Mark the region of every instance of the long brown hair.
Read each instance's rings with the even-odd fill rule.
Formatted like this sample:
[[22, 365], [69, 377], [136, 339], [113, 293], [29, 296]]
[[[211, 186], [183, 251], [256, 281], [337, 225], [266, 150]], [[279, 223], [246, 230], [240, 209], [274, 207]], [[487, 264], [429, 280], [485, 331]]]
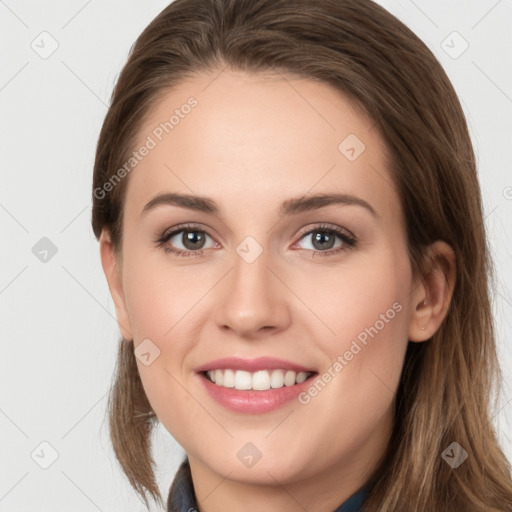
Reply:
[[[475, 158], [463, 110], [448, 77], [430, 50], [413, 32], [383, 8], [369, 0], [175, 0], [154, 19], [137, 40], [118, 79], [99, 138], [94, 168], [92, 226], [97, 238], [105, 228], [110, 233], [116, 252], [121, 251], [123, 203], [128, 175], [106, 193], [104, 185], [128, 159], [142, 122], [162, 94], [194, 72], [229, 68], [253, 72], [267, 71], [320, 81], [334, 86], [368, 114], [380, 131], [390, 153], [389, 171], [398, 192], [406, 220], [409, 256], [415, 276], [424, 273], [426, 247], [440, 239], [452, 246], [456, 257], [456, 281], [450, 308], [442, 325], [427, 343], [409, 343], [397, 395], [394, 428], [385, 459], [371, 478], [375, 483], [363, 507], [366, 512], [504, 511], [512, 508], [512, 484], [509, 464], [500, 447], [491, 420], [496, 403], [490, 399], [501, 383], [490, 300], [495, 278], [486, 237]], [[147, 504], [147, 494], [161, 502], [153, 469], [150, 436], [157, 419], [145, 395], [137, 369], [132, 344], [121, 340], [117, 370], [109, 401], [110, 431], [115, 454], [130, 482]], [[452, 469], [443, 459], [442, 452], [455, 441], [469, 453], [462, 466]]]

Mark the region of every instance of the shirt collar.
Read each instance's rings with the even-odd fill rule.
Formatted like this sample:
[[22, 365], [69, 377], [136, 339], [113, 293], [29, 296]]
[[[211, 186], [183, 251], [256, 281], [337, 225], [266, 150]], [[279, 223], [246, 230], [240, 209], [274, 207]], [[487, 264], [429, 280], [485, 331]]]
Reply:
[[[198, 510], [194, 492], [188, 457], [185, 457], [176, 474], [170, 489], [167, 504], [167, 512], [197, 512]], [[332, 512], [360, 512], [364, 500], [367, 495], [368, 487], [365, 486], [355, 493], [337, 508]]]

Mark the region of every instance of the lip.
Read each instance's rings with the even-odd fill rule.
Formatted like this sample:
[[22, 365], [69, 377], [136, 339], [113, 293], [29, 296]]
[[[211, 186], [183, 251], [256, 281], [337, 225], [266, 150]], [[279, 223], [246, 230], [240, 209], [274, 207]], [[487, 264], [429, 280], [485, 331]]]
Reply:
[[224, 407], [232, 411], [244, 414], [257, 415], [273, 411], [282, 407], [294, 400], [311, 385], [314, 380], [319, 374], [316, 372], [302, 383], [268, 390], [237, 390], [233, 388], [228, 388], [214, 384], [206, 377], [204, 373], [200, 372], [198, 377], [205, 387], [211, 398]]
[[310, 368], [285, 360], [267, 356], [253, 359], [245, 359], [238, 357], [227, 357], [211, 361], [195, 369], [197, 373], [218, 369], [224, 369], [243, 370], [251, 372], [268, 369], [276, 369], [291, 370], [297, 372], [316, 372], [317, 370]]

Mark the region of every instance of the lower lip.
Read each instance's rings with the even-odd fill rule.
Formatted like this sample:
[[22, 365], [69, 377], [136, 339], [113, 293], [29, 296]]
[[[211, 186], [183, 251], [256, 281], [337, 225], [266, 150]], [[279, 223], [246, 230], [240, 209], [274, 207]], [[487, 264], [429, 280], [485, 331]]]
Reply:
[[197, 373], [211, 397], [224, 407], [234, 411], [246, 414], [261, 414], [275, 410], [285, 405], [289, 402], [297, 398], [298, 395], [309, 387], [317, 374], [315, 374], [301, 383], [290, 386], [266, 390], [238, 390], [234, 388], [229, 388], [217, 385], [213, 383], [202, 373]]

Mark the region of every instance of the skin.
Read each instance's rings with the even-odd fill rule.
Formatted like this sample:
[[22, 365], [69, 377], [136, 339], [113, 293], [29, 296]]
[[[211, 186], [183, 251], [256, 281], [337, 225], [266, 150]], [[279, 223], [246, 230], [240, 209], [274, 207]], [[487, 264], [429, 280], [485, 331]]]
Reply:
[[[334, 510], [365, 483], [383, 456], [391, 434], [394, 400], [408, 342], [428, 341], [444, 320], [454, 287], [454, 252], [442, 241], [431, 246], [434, 264], [423, 279], [414, 278], [407, 252], [403, 213], [387, 167], [386, 148], [376, 128], [350, 101], [329, 85], [275, 75], [251, 74], [228, 69], [221, 72], [197, 74], [165, 94], [139, 132], [138, 144], [193, 95], [199, 103], [130, 173], [126, 195], [122, 251], [117, 256], [105, 230], [100, 239], [101, 258], [123, 337], [137, 345], [148, 337], [161, 353], [148, 367], [137, 361], [144, 389], [160, 421], [187, 452], [200, 512], [228, 510], [269, 510], [325, 512]], [[210, 398], [193, 369], [211, 360], [231, 355], [249, 358], [270, 355], [315, 368], [322, 375], [349, 347], [358, 334], [374, 324], [397, 301], [403, 308], [306, 406], [294, 400], [280, 409], [260, 415], [246, 415], [225, 409]], [[185, 222], [197, 223], [206, 235], [202, 256], [176, 256], [154, 243], [167, 229]], [[361, 206], [336, 204], [284, 217], [279, 214], [280, 203], [290, 198], [320, 193], [350, 193], [370, 203], [377, 217]], [[169, 191], [209, 197], [220, 205], [218, 215], [162, 204], [141, 216], [144, 206], [156, 195]], [[336, 235], [334, 248], [318, 249], [310, 232], [321, 223], [347, 230], [358, 239], [355, 247], [323, 257], [321, 253], [345, 246]], [[367, 148], [355, 161], [349, 161], [337, 148], [348, 134], [356, 134]], [[254, 238], [264, 251], [253, 263], [247, 263], [235, 250], [248, 235]], [[263, 456], [253, 467], [245, 467], [236, 454], [247, 442], [253, 443]], [[181, 233], [167, 243], [184, 250]]]

